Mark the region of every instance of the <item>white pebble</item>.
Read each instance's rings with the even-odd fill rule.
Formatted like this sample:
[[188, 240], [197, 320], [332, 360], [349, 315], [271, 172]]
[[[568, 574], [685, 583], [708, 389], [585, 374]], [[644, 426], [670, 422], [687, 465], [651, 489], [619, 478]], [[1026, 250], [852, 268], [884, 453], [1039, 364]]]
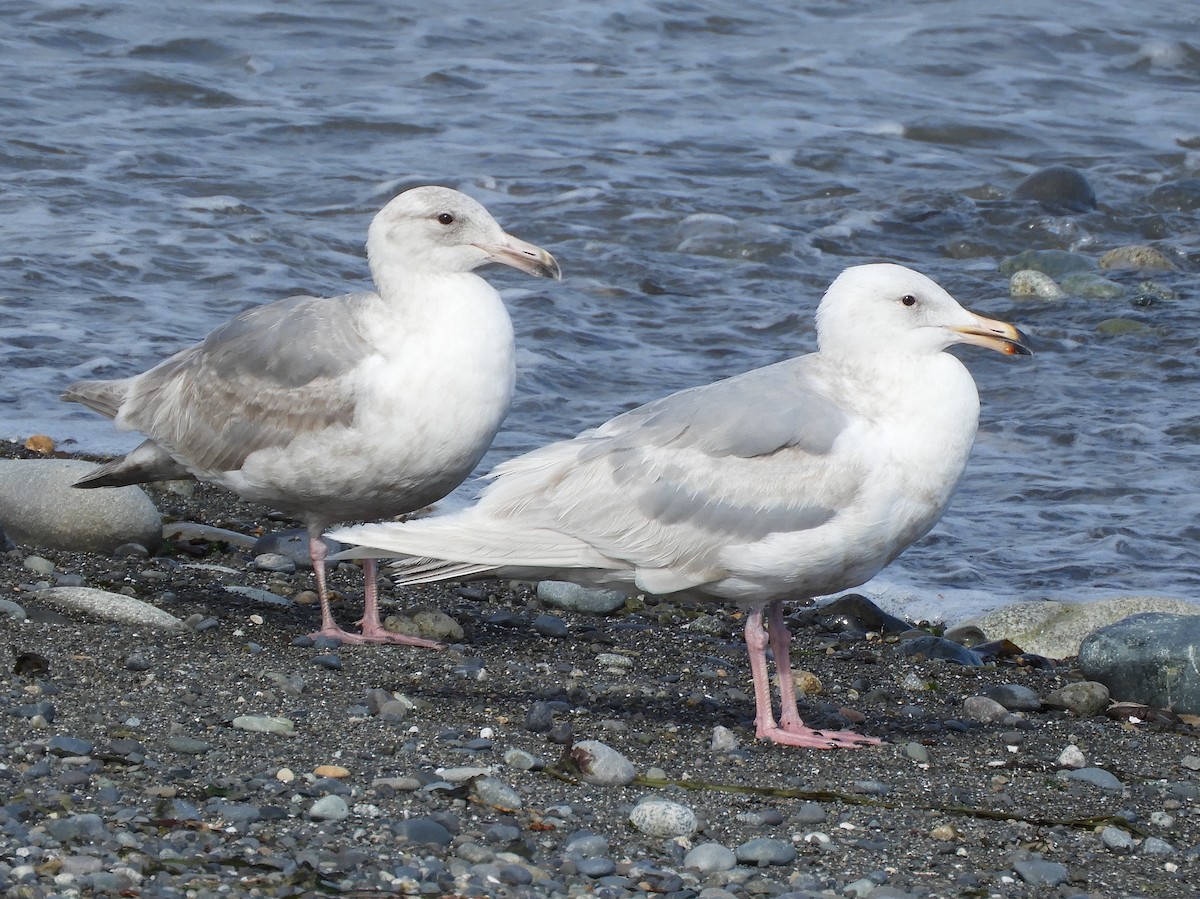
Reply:
[[697, 820], [694, 811], [688, 807], [671, 801], [655, 798], [648, 798], [639, 802], [631, 812], [629, 818], [632, 825], [640, 832], [649, 836], [664, 837], [690, 836], [697, 829]]
[[1075, 769], [1083, 768], [1087, 764], [1085, 755], [1076, 744], [1070, 744], [1066, 746], [1057, 759], [1057, 764], [1061, 767]]

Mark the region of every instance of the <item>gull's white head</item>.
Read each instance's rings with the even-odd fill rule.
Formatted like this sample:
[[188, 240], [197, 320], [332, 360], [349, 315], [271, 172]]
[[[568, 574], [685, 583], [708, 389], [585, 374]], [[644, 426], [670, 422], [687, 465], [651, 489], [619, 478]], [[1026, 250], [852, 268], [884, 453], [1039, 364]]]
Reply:
[[547, 251], [507, 234], [481, 204], [459, 191], [439, 186], [423, 186], [404, 191], [388, 203], [374, 218], [369, 228], [367, 244], [368, 259], [378, 282], [380, 270], [394, 268], [411, 272], [450, 273], [467, 272], [491, 262], [509, 265], [536, 277], [561, 278], [558, 263]]
[[1024, 336], [1011, 324], [986, 318], [964, 309], [948, 292], [926, 276], [900, 265], [885, 263], [856, 266], [846, 269], [829, 287], [817, 311], [818, 342], [822, 352], [841, 357], [865, 356], [930, 355], [938, 353], [955, 343], [971, 343], [1011, 355], [1031, 355]]

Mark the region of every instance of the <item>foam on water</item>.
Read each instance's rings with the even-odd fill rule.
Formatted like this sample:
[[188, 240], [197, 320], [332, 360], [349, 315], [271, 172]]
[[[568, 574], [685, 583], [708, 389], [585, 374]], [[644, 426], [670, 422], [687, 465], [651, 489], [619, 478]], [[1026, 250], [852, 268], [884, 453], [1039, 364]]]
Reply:
[[[1179, 4], [1142, 3], [1135, 18], [1116, 0], [1057, 6], [1028, 0], [992, 7], [967, 1], [803, 5], [781, 1], [600, 4], [570, 0], [493, 13], [465, 0], [445, 0], [437, 15], [410, 16], [386, 1], [170, 4], [14, 0], [0, 42], [6, 128], [0, 138], [0, 437], [47, 432], [70, 447], [123, 451], [137, 442], [84, 409], [56, 401], [70, 379], [134, 374], [197, 338], [246, 306], [300, 293], [360, 290], [369, 281], [362, 248], [370, 216], [400, 188], [433, 181], [465, 189], [489, 207], [506, 228], [555, 252], [567, 280], [533, 287], [501, 270], [489, 274], [509, 298], [521, 346], [518, 402], [485, 465], [592, 425], [637, 402], [813, 349], [812, 315], [822, 290], [844, 265], [890, 258], [926, 271], [979, 312], [1016, 321], [1031, 333], [1038, 354], [1030, 361], [963, 352], [980, 385], [984, 408], [977, 449], [955, 504], [936, 530], [883, 574], [949, 611], [993, 599], [1076, 598], [1104, 591], [1200, 595], [1197, 308], [1190, 302], [1200, 244], [1194, 193], [1150, 201], [1155, 186], [1197, 175], [1196, 53], [1180, 39]], [[1152, 241], [1175, 256], [1179, 271], [1154, 277], [1180, 299], [1010, 301], [998, 260], [1031, 247], [1075, 249], [1096, 257], [1112, 246]], [[1100, 210], [1068, 217], [1004, 198], [1027, 173], [1062, 162], [1084, 170], [1100, 198]], [[1096, 327], [1107, 318], [1136, 319], [1145, 330], [1106, 337]], [[1114, 273], [1136, 297], [1139, 275]]]

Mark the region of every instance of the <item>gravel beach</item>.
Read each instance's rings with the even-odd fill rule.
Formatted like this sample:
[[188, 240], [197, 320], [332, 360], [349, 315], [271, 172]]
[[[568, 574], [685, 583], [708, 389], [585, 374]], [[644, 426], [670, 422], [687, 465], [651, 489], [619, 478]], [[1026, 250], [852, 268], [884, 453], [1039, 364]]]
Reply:
[[[165, 541], [149, 559], [17, 548], [0, 554], [0, 598], [25, 610], [0, 613], [4, 689], [0, 703], [0, 888], [5, 896], [298, 896], [303, 895], [787, 897], [1191, 897], [1200, 892], [1200, 747], [1191, 721], [1148, 709], [1087, 717], [1046, 704], [1047, 697], [1080, 678], [1071, 663], [1005, 656], [981, 667], [966, 667], [912, 653], [912, 638], [825, 624], [800, 607], [794, 611], [794, 662], [814, 675], [800, 708], [811, 725], [857, 729], [888, 741], [877, 748], [819, 752], [756, 743], [741, 616], [728, 609], [638, 599], [605, 616], [548, 608], [530, 585], [492, 582], [398, 591], [384, 584], [385, 613], [437, 612], [458, 624], [443, 652], [383, 646], [321, 647], [299, 638], [317, 626], [311, 571], [260, 571], [244, 548], [197, 539]], [[203, 523], [254, 537], [296, 525], [214, 488], [197, 486], [191, 495], [148, 490], [166, 520]], [[144, 600], [187, 623], [177, 630], [125, 626], [54, 609], [36, 595], [43, 583], [94, 587]], [[330, 580], [344, 598], [334, 612], [349, 622], [361, 605], [361, 571], [343, 563]], [[0, 458], [36, 457], [16, 444], [0, 443]]]

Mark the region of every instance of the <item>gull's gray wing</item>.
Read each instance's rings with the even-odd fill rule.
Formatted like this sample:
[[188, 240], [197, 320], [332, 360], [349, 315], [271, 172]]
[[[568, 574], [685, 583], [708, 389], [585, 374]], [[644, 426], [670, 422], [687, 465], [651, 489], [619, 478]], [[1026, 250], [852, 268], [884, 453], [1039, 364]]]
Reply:
[[364, 333], [361, 311], [375, 296], [364, 293], [332, 298], [298, 296], [247, 310], [211, 332], [204, 341], [182, 351], [139, 376], [114, 382], [82, 382], [67, 389], [68, 399], [102, 396], [108, 383], [122, 394], [115, 418], [118, 425], [143, 433], [193, 470], [208, 471], [236, 470], [250, 453], [266, 448], [285, 445], [298, 435], [351, 424], [355, 410], [353, 370], [374, 351]]
[[819, 528], [852, 502], [862, 483], [862, 473], [832, 448], [855, 422], [855, 413], [842, 407], [814, 375], [812, 357], [802, 357], [706, 386], [684, 391], [632, 410], [577, 438], [538, 449], [498, 466], [477, 505], [459, 513], [406, 523], [376, 525], [337, 532], [338, 538], [390, 552], [500, 568], [561, 570], [575, 568], [634, 570], [639, 588], [661, 593], [687, 589], [725, 577], [722, 557], [728, 548], [757, 542], [770, 534]]

